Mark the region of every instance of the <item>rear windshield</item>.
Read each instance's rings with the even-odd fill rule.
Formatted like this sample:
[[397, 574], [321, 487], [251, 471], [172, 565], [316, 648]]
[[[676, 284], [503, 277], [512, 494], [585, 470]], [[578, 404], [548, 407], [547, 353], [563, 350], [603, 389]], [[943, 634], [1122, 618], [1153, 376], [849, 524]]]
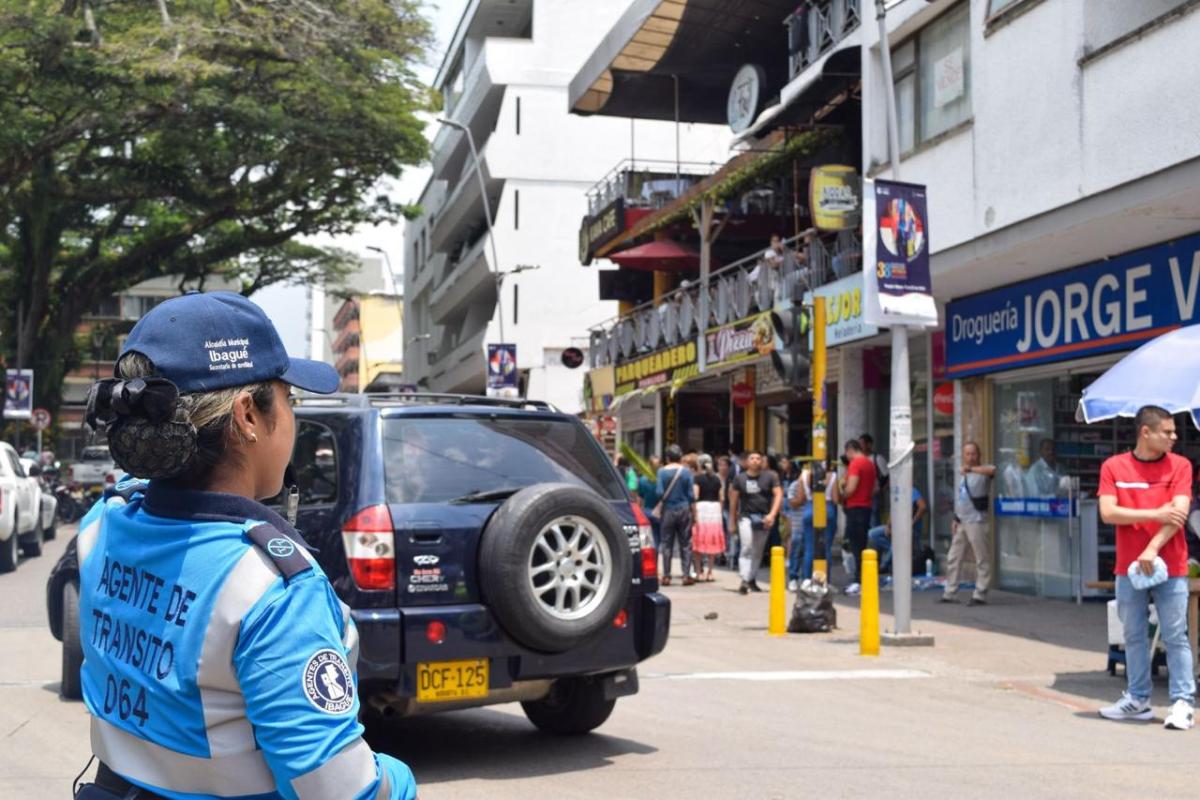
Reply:
[[438, 503], [475, 493], [549, 482], [564, 482], [585, 486], [610, 499], [625, 499], [625, 490], [593, 437], [583, 426], [570, 421], [521, 418], [445, 417], [404, 417], [384, 420], [385, 473], [389, 503]]
[[106, 447], [90, 447], [82, 449], [81, 458], [82, 461], [94, 461], [98, 462], [111, 460], [110, 450]]

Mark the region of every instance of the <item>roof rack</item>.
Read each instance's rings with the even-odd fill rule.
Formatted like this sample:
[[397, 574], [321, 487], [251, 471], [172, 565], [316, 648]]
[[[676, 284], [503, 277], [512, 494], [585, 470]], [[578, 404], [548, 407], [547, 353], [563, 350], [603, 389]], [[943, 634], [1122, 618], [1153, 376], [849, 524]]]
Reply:
[[364, 407], [369, 405], [402, 404], [417, 404], [503, 407], [558, 412], [557, 408], [547, 402], [522, 398], [504, 398], [464, 394], [417, 392], [408, 392], [397, 390], [375, 392], [320, 395], [307, 393], [298, 395], [294, 404], [307, 407], [334, 406], [349, 406]]

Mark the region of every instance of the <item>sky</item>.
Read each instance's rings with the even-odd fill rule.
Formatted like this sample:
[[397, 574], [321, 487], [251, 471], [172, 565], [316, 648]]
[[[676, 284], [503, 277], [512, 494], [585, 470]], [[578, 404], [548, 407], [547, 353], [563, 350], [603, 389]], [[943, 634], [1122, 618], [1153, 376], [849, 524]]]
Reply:
[[[255, 294], [252, 299], [264, 309], [275, 325], [289, 354], [298, 357], [308, 356], [308, 316], [297, 311], [306, 307], [306, 286], [272, 286]], [[388, 226], [366, 226], [349, 235], [337, 237], [314, 237], [310, 240], [316, 244], [336, 246], [361, 256], [379, 257], [367, 247], [379, 247], [388, 252], [397, 280], [403, 273], [403, 222]], [[436, 45], [428, 55], [427, 62], [418, 69], [418, 74], [424, 82], [431, 83], [457, 24], [469, 0], [443, 0], [423, 3], [426, 15], [433, 22]], [[408, 169], [399, 180], [388, 182], [388, 190], [394, 198], [404, 203], [415, 202], [428, 180], [429, 170], [427, 166]], [[436, 122], [429, 118], [425, 133], [430, 139], [436, 132]]]

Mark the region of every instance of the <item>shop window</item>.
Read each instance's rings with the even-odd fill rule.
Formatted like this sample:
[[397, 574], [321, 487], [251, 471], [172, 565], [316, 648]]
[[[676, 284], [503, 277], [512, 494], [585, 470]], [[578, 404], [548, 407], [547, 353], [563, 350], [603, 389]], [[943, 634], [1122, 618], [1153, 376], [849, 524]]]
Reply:
[[893, 76], [895, 87], [901, 152], [905, 153], [971, 118], [969, 22], [969, 4], [961, 3], [938, 18], [893, 51]]

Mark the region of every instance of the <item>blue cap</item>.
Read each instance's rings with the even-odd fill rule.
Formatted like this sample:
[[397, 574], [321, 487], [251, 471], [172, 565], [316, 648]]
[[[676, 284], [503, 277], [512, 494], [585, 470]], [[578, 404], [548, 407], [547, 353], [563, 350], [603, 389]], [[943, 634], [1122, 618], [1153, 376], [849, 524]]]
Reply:
[[158, 304], [136, 324], [125, 342], [122, 354], [136, 352], [152, 361], [158, 372], [176, 385], [181, 393], [204, 392], [279, 379], [301, 389], [325, 394], [337, 391], [340, 377], [331, 365], [316, 361], [289, 357], [275, 328], [261, 308], [242, 295], [230, 292], [199, 293], [194, 291]]

